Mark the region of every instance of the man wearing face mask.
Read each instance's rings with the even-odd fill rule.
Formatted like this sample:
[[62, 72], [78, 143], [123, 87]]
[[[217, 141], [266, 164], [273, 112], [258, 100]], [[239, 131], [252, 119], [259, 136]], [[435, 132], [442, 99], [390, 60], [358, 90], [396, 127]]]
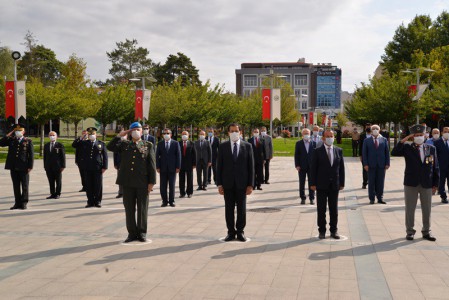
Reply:
[[[224, 241], [228, 242], [233, 240], [237, 237], [238, 240], [244, 242], [247, 240], [244, 234], [244, 229], [246, 225], [246, 197], [252, 193], [254, 184], [254, 163], [252, 145], [239, 139], [239, 124], [233, 123], [228, 126], [228, 133], [231, 140], [220, 144], [217, 160], [217, 182], [219, 194], [224, 196], [225, 204], [225, 218], [228, 231]], [[235, 223], [235, 208], [237, 205], [237, 219]]]
[[[161, 207], [165, 207], [169, 204], [171, 207], [175, 207], [175, 192], [176, 174], [180, 172], [181, 162], [181, 152], [179, 144], [177, 141], [171, 139], [172, 133], [170, 129], [166, 128], [163, 131], [163, 139], [158, 143], [156, 153], [156, 165], [157, 171], [160, 175], [160, 192], [162, 200]], [[169, 192], [167, 196], [167, 184], [169, 188]]]
[[83, 166], [85, 176], [86, 184], [87, 203], [86, 208], [95, 207], [101, 208], [103, 189], [103, 175], [108, 167], [108, 156], [104, 142], [97, 139], [97, 129], [93, 127], [87, 128], [88, 136], [88, 140], [76, 140], [71, 144], [76, 150], [81, 149], [83, 156]]
[[196, 161], [197, 181], [198, 186], [197, 190], [202, 190], [207, 191], [208, 169], [212, 163], [212, 151], [210, 143], [205, 138], [205, 132], [200, 130], [199, 136], [199, 140], [195, 141], [194, 145], [196, 157]]
[[308, 180], [309, 192], [309, 196], [310, 204], [313, 205], [315, 197], [315, 191], [311, 190], [310, 185], [310, 168], [311, 158], [314, 152], [316, 147], [316, 143], [311, 140], [310, 130], [306, 128], [301, 131], [302, 133], [303, 139], [297, 142], [296, 142], [294, 159], [296, 168], [298, 172], [299, 178], [299, 192], [301, 201], [300, 204], [305, 204], [306, 197], [305, 192], [305, 181], [307, 176]]
[[264, 179], [263, 183], [268, 184], [270, 184], [269, 180], [270, 174], [270, 162], [273, 157], [273, 149], [272, 138], [271, 136], [267, 134], [267, 128], [265, 127], [261, 127], [261, 139], [264, 150]]
[[260, 129], [256, 128], [253, 131], [253, 137], [248, 140], [248, 142], [252, 145], [253, 153], [255, 168], [255, 186], [252, 188], [257, 188], [257, 190], [262, 190], [261, 185], [264, 181], [263, 174], [264, 152], [264, 150], [259, 134], [259, 130]]
[[[85, 167], [84, 159], [84, 155], [82, 152], [82, 148], [75, 148], [75, 163], [78, 167], [79, 172], [81, 177], [82, 189], [78, 191], [81, 192], [86, 192], [86, 187], [87, 185], [85, 181], [85, 174], [84, 165]], [[88, 140], [88, 135], [87, 130], [83, 130], [82, 133], [81, 137], [75, 140]]]
[[0, 147], [4, 147], [8, 146], [8, 152], [5, 165], [5, 169], [10, 170], [10, 173], [13, 184], [15, 203], [10, 209], [27, 209], [27, 206], [29, 198], [29, 172], [33, 169], [34, 159], [34, 151], [32, 141], [31, 139], [24, 137], [25, 130], [23, 125], [19, 124], [16, 124], [11, 132], [1, 139], [0, 140]]
[[[149, 194], [153, 189], [153, 187], [156, 182], [156, 168], [154, 146], [151, 142], [142, 140], [142, 127], [139, 122], [135, 122], [130, 125], [130, 129], [122, 132], [107, 145], [108, 150], [119, 153], [121, 158], [120, 166], [116, 183], [123, 187], [123, 202], [126, 214], [126, 225], [128, 233], [128, 238], [123, 242], [128, 243], [137, 240], [141, 242], [146, 242], [148, 212]], [[123, 138], [131, 133], [131, 142]]]
[[[413, 240], [416, 230], [414, 230], [415, 211], [419, 194], [422, 213], [422, 224], [423, 226], [421, 231], [424, 239], [435, 242], [436, 238], [431, 234], [430, 221], [432, 198], [432, 192], [437, 190], [439, 179], [439, 156], [437, 160], [437, 152], [435, 147], [424, 143], [425, 126], [417, 124], [410, 128], [411, 134], [402, 139], [393, 149], [391, 154], [394, 156], [402, 156], [405, 158], [404, 189], [406, 236], [406, 240]], [[410, 144], [406, 143], [412, 137], [414, 142]]]
[[314, 127], [313, 125], [312, 135], [311, 140], [316, 144], [316, 148], [321, 147], [323, 145], [322, 136], [320, 136], [320, 127], [315, 125]]
[[359, 150], [360, 160], [362, 164], [362, 176], [363, 180], [362, 185], [362, 189], [366, 189], [368, 182], [368, 173], [365, 169], [363, 165], [363, 146], [364, 142], [366, 139], [371, 137], [371, 124], [369, 123], [368, 122], [365, 126], [365, 131], [360, 135], [359, 144]]
[[208, 184], [211, 184], [212, 174], [213, 173], [214, 184], [215, 183], [216, 185], [216, 162], [218, 151], [218, 147], [220, 143], [220, 139], [219, 138], [215, 136], [213, 128], [209, 128], [208, 131], [208, 135], [207, 139], [209, 143], [211, 146], [211, 165], [208, 169]]
[[368, 172], [368, 191], [370, 204], [374, 204], [374, 203], [376, 197], [379, 204], [387, 204], [383, 200], [383, 196], [385, 177], [386, 170], [388, 170], [390, 166], [390, 153], [387, 139], [380, 135], [380, 127], [377, 125], [372, 125], [371, 130], [372, 136], [364, 140], [362, 154], [364, 170]]
[[430, 138], [426, 140], [426, 144], [433, 145], [434, 145], [435, 142], [439, 139], [440, 139], [440, 132], [438, 128], [434, 128], [431, 132], [432, 137], [430, 137]]
[[[142, 135], [141, 139], [144, 141], [150, 142], [154, 145], [156, 145], [155, 137], [151, 135], [150, 136], [149, 126], [150, 125], [146, 124], [142, 126]], [[155, 150], [156, 146], [155, 148], [154, 146], [154, 152]]]
[[63, 144], [57, 142], [57, 136], [56, 132], [52, 131], [49, 134], [50, 142], [44, 145], [44, 155], [43, 159], [44, 163], [44, 167], [49, 182], [50, 190], [50, 196], [45, 199], [59, 199], [61, 194], [62, 178], [62, 173], [65, 169], [66, 165], [65, 149]]
[[331, 237], [335, 239], [340, 239], [338, 232], [338, 199], [339, 191], [344, 189], [345, 181], [345, 174], [343, 152], [341, 148], [333, 146], [334, 142], [334, 133], [330, 130], [326, 130], [323, 135], [324, 146], [316, 149], [312, 157], [310, 169], [310, 188], [317, 191], [317, 220], [319, 235], [319, 239], [324, 239], [326, 231], [326, 207], [329, 207], [330, 222], [329, 220]]
[[442, 131], [442, 137], [434, 142], [434, 146], [435, 146], [438, 158], [439, 166], [439, 180], [438, 191], [441, 198], [441, 202], [446, 204], [448, 203], [446, 190], [445, 187], [447, 181], [449, 185], [449, 127], [444, 127]]
[[[193, 168], [195, 168], [196, 162], [196, 157], [194, 145], [189, 139], [189, 133], [186, 131], [182, 131], [182, 140], [178, 142], [181, 149], [181, 166], [179, 174], [179, 184], [180, 194], [179, 198], [183, 198], [187, 195], [188, 198], [191, 198], [193, 194]], [[187, 189], [186, 186], [186, 179], [187, 181]]]

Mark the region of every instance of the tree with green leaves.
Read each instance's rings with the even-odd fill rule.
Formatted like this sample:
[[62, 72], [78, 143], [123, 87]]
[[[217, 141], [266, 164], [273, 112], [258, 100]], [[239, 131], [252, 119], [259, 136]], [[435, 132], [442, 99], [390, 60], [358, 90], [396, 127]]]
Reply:
[[190, 84], [197, 84], [201, 85], [201, 82], [199, 78], [198, 70], [193, 64], [190, 58], [184, 54], [179, 51], [176, 55], [170, 54], [164, 64], [159, 63], [155, 65], [154, 72], [154, 76], [159, 84], [167, 83], [168, 84], [173, 84], [175, 80], [179, 78], [183, 86]]

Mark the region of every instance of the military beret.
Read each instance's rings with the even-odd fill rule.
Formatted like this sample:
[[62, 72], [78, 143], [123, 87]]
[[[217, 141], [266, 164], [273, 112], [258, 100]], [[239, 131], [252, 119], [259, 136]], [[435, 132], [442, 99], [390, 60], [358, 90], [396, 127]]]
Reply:
[[412, 134], [421, 133], [425, 133], [426, 129], [426, 126], [420, 125], [421, 124], [417, 124], [412, 126], [408, 129], [410, 129], [410, 133]]
[[130, 125], [130, 129], [141, 128], [142, 128], [142, 126], [139, 122], [135, 122]]
[[16, 124], [13, 126], [13, 130], [16, 131], [23, 131], [25, 129], [23, 124], [17, 123], [19, 124]]
[[92, 134], [97, 132], [97, 129], [94, 127], [90, 127], [85, 130], [90, 134]]

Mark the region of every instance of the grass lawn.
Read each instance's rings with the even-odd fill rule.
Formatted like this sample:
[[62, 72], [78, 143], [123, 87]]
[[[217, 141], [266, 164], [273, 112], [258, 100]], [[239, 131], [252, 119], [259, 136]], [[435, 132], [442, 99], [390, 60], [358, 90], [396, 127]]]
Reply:
[[[273, 139], [274, 156], [294, 156], [295, 147], [296, 143], [298, 140], [298, 138], [286, 138], [288, 139], [281, 138], [280, 138]], [[342, 144], [334, 144], [338, 147], [342, 148], [343, 150], [343, 154], [345, 157], [350, 156], [352, 156], [352, 143], [350, 138], [343, 138], [342, 140]]]

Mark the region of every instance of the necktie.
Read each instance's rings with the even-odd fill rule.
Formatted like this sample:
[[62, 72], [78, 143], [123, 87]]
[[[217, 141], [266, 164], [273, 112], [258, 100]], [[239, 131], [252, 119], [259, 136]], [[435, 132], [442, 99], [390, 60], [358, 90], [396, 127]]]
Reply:
[[258, 149], [259, 145], [259, 141], [257, 137], [256, 139], [256, 146]]
[[169, 144], [170, 143], [166, 142], [166, 149], [167, 153], [169, 149]]
[[202, 146], [203, 142], [201, 140], [200, 142], [200, 148], [202, 148]]
[[331, 148], [330, 147], [326, 148], [328, 149], [327, 153], [330, 164], [332, 167], [332, 163]]
[[420, 157], [422, 162], [424, 162], [424, 155], [423, 146], [421, 146], [423, 145], [419, 146], [419, 151]]
[[51, 142], [50, 145], [50, 153], [54, 147], [54, 142]]
[[238, 143], [234, 142], [233, 153], [233, 159], [235, 163], [237, 160], [237, 144]]
[[374, 140], [375, 147], [377, 150], [378, 146], [378, 142], [376, 137]]
[[447, 148], [449, 149], [449, 145], [447, 139], [445, 142]]
[[186, 154], [186, 141], [184, 141], [183, 150], [183, 156], [187, 155]]

